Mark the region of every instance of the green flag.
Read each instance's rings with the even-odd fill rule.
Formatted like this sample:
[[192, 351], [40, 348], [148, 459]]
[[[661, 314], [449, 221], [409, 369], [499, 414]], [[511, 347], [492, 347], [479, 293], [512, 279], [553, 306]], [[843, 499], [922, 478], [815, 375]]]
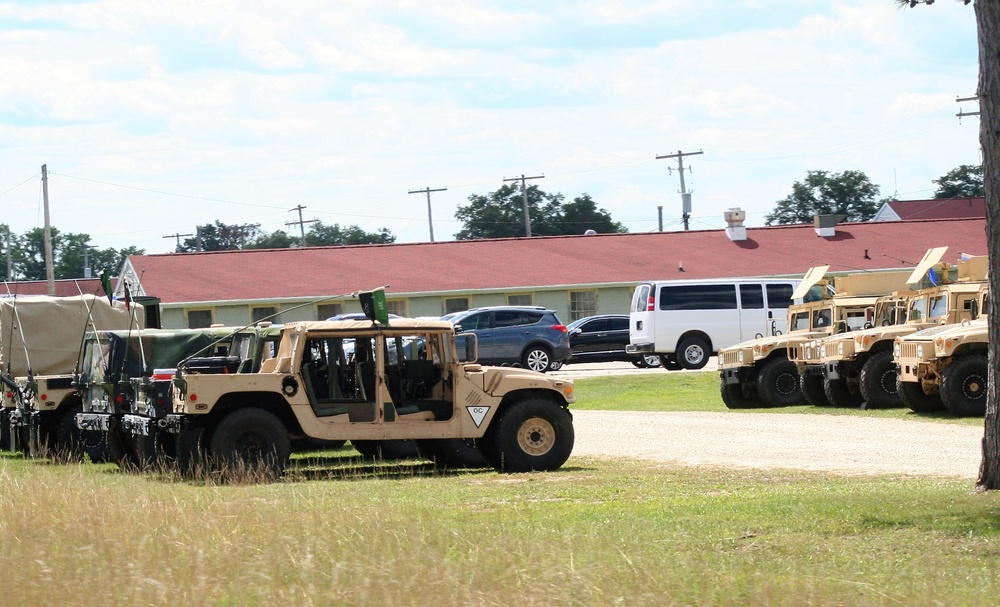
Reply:
[[111, 285], [111, 281], [110, 277], [106, 268], [102, 270], [100, 278], [102, 287], [105, 293], [109, 300], [109, 303], [113, 303], [113, 291]]
[[385, 297], [384, 288], [379, 288], [372, 291], [366, 292], [359, 292], [358, 296], [362, 310], [370, 320], [388, 326], [389, 323], [387, 306]]

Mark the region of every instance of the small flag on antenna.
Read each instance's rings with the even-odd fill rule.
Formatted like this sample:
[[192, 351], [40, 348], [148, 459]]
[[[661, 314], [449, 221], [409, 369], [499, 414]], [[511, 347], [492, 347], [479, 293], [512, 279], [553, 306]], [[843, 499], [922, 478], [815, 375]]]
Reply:
[[384, 288], [379, 288], [372, 291], [364, 292], [359, 292], [358, 296], [362, 310], [371, 321], [388, 326], [389, 322], [388, 315], [387, 306], [385, 298]]

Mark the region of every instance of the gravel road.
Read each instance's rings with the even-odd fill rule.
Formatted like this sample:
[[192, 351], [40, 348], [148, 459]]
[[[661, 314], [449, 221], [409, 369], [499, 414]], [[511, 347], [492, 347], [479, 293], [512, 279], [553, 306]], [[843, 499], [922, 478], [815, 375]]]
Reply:
[[[576, 442], [573, 456], [632, 458], [689, 466], [698, 465], [755, 468], [781, 468], [839, 472], [853, 474], [926, 475], [977, 479], [981, 456], [982, 427], [925, 421], [801, 414], [720, 412], [629, 412], [573, 411]], [[570, 378], [627, 373], [662, 373], [666, 371], [636, 369], [627, 363], [610, 363], [601, 365], [569, 365], [552, 374]]]

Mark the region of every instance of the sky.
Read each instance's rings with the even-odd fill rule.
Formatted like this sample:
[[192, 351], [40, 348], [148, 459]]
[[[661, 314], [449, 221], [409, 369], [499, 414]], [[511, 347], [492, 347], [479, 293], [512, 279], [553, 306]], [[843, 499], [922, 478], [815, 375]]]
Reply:
[[413, 190], [448, 188], [431, 194], [434, 241], [451, 240], [462, 227], [454, 212], [473, 195], [489, 194], [519, 175], [545, 177], [527, 182], [570, 200], [585, 193], [632, 232], [656, 231], [661, 205], [664, 231], [683, 230], [678, 160], [656, 156], [701, 152], [683, 157], [685, 188], [692, 193], [691, 230], [724, 228], [723, 211], [738, 206], [747, 212], [747, 227], [763, 226], [766, 216], [810, 170], [864, 172], [886, 198], [932, 199], [937, 178], [962, 164], [979, 164], [978, 117], [955, 115], [979, 110], [974, 100], [978, 71], [974, 8], [950, 1], [901, 9], [891, 0], [653, 0], [563, 1], [478, 0], [194, 1], [117, 1], [0, 3], [0, 221], [18, 235], [45, 224], [41, 165], [47, 165], [50, 223], [62, 232], [87, 233], [97, 248], [137, 246], [149, 253], [173, 252], [177, 236], [218, 221], [298, 234], [299, 205], [303, 219], [392, 232], [400, 243], [430, 241], [427, 196]]

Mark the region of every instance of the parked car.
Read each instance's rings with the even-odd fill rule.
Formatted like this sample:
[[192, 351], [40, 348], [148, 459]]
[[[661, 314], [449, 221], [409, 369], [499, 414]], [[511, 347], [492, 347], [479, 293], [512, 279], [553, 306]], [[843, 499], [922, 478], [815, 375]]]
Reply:
[[570, 357], [571, 351], [567, 328], [559, 319], [554, 311], [543, 307], [521, 306], [495, 306], [476, 308], [458, 313], [448, 318], [456, 327], [456, 331], [462, 333], [473, 333], [477, 336], [479, 361], [486, 365], [520, 366], [539, 372], [548, 371], [552, 362], [561, 363]]
[[[640, 368], [659, 367], [661, 363], [658, 354], [626, 354], [626, 347], [629, 343], [629, 316], [625, 314], [607, 314], [590, 316], [579, 319], [567, 325], [572, 353], [571, 357], [564, 364], [591, 362], [604, 362], [627, 361]], [[562, 363], [553, 363], [549, 369], [555, 370], [561, 367]]]

